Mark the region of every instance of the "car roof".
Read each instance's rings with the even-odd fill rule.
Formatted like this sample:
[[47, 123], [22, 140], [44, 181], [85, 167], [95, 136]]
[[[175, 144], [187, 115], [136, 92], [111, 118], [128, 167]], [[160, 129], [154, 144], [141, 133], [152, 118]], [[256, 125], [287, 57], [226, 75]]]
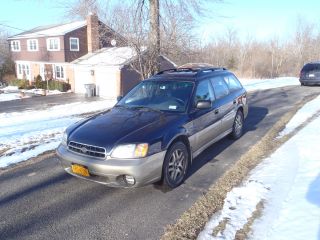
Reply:
[[312, 61], [314, 62], [309, 62], [304, 65], [313, 64], [320, 64], [320, 61]]
[[172, 79], [176, 80], [193, 81], [201, 80], [203, 76], [208, 76], [209, 74], [212, 75], [212, 74], [217, 75], [223, 73], [229, 73], [229, 72], [226, 68], [212, 67], [200, 67], [196, 68], [177, 68], [169, 69], [162, 71], [159, 72], [147, 80], [168, 80]]

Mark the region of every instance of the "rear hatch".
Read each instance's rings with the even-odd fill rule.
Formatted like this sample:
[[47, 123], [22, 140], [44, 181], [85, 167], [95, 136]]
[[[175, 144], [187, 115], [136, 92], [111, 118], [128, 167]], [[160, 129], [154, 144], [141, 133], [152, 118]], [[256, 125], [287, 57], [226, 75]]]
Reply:
[[320, 80], [320, 63], [309, 63], [311, 64], [306, 64], [302, 69], [300, 75], [300, 79], [313, 80]]

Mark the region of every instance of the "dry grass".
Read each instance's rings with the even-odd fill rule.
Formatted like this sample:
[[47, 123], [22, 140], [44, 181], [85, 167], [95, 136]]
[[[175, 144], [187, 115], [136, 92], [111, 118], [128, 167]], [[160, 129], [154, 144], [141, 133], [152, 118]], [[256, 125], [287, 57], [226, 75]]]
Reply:
[[225, 229], [227, 224], [228, 224], [229, 220], [228, 218], [224, 218], [221, 222], [219, 222], [218, 226], [215, 227], [212, 232], [212, 234], [215, 238], [217, 236], [219, 232], [221, 232]]
[[237, 231], [235, 237], [236, 240], [242, 240], [246, 239], [251, 230], [251, 227], [255, 219], [261, 217], [262, 213], [262, 211], [264, 207], [263, 201], [261, 201], [256, 205], [256, 209], [252, 214], [252, 216], [248, 219], [247, 223], [243, 226], [243, 228]]
[[[206, 194], [202, 196], [177, 220], [175, 224], [167, 226], [166, 232], [164, 234], [161, 238], [162, 240], [175, 239], [196, 239], [198, 235], [213, 214], [222, 209], [226, 195], [233, 188], [240, 184], [250, 171], [252, 169], [266, 157], [272, 153], [281, 145], [291, 137], [294, 133], [280, 139], [276, 139], [279, 133], [294, 115], [304, 104], [317, 96], [316, 94], [311, 96], [307, 97], [291, 111], [285, 114], [266, 134], [260, 141], [253, 146], [228, 170], [211, 186]], [[238, 236], [240, 240], [241, 231], [239, 232]]]

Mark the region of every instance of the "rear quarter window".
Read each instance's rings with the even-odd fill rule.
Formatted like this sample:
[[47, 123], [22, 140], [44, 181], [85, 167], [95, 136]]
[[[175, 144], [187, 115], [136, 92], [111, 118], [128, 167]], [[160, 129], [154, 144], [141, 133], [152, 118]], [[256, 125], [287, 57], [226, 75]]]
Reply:
[[229, 94], [229, 89], [226, 83], [223, 78], [224, 77], [218, 76], [210, 79], [213, 87], [216, 99], [220, 99]]
[[228, 76], [224, 76], [224, 79], [228, 86], [231, 93], [232, 92], [243, 88], [242, 87], [242, 86], [238, 79], [233, 75], [226, 75]]

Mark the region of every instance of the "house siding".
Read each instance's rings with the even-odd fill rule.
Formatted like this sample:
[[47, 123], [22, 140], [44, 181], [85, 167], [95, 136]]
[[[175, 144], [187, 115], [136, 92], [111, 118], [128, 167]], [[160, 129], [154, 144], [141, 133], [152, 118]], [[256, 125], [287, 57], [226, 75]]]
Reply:
[[[121, 79], [119, 95], [125, 96], [124, 95], [126, 94], [135, 86], [141, 81], [141, 75], [136, 71], [129, 65], [125, 65], [121, 70]], [[175, 68], [175, 65], [171, 62], [167, 60], [163, 57], [159, 56], [158, 60], [160, 64], [160, 71], [162, 71], [168, 69]]]
[[[63, 36], [57, 36], [60, 40], [60, 51], [48, 51], [47, 48], [47, 38], [52, 38], [50, 37], [41, 37], [35, 39], [39, 39], [38, 40], [38, 51], [28, 51], [27, 46], [27, 41], [29, 38], [18, 39], [13, 39], [8, 42], [10, 42], [14, 40], [19, 40], [21, 49], [19, 52], [15, 52], [11, 51], [12, 59], [15, 61], [33, 61], [54, 62], [65, 62], [65, 53], [64, 51], [65, 47], [64, 40]], [[34, 39], [36, 38], [30, 38], [30, 39]]]
[[74, 71], [74, 67], [73, 65], [70, 65], [66, 66], [66, 71], [65, 69], [67, 77], [66, 81], [71, 85], [71, 91], [74, 92], [75, 92], [75, 82]]
[[[86, 26], [79, 29], [73, 31], [66, 34], [64, 39], [65, 53], [65, 62], [71, 62], [76, 59], [88, 53], [87, 40], [87, 28]], [[70, 38], [78, 38], [79, 40], [79, 51], [70, 51]]]
[[126, 94], [135, 86], [141, 81], [141, 77], [139, 73], [131, 68], [129, 65], [127, 65], [121, 69], [121, 78], [119, 95], [123, 96]]

